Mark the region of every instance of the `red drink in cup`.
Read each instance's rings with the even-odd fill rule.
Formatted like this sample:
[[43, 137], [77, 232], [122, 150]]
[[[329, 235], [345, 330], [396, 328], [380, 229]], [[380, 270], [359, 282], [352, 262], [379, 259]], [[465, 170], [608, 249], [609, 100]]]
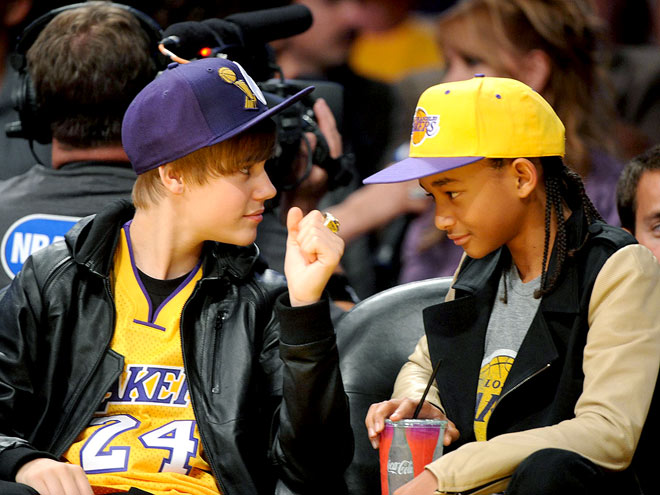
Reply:
[[401, 486], [412, 479], [423, 471], [425, 466], [442, 455], [444, 432], [448, 421], [439, 420], [410, 419], [397, 421], [385, 420], [385, 427], [380, 437], [380, 445], [379, 449], [382, 495], [390, 495]]

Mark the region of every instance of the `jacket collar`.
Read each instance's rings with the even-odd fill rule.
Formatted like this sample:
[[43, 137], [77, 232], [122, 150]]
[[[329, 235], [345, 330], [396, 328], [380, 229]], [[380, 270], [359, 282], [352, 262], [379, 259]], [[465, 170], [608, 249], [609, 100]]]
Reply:
[[[113, 255], [117, 245], [122, 225], [134, 216], [135, 209], [131, 203], [123, 199], [112, 203], [106, 208], [97, 214], [83, 218], [66, 234], [65, 239], [75, 262], [86, 267], [92, 272], [102, 277], [108, 277], [112, 267]], [[253, 270], [258, 263], [259, 251], [255, 244], [245, 247], [207, 241], [202, 252], [204, 279], [218, 279], [226, 276], [239, 280], [246, 278]]]

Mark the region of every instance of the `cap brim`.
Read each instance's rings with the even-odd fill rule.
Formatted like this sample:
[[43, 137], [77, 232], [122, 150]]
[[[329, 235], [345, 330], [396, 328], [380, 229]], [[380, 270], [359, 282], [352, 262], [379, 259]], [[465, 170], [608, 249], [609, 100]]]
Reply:
[[273, 116], [297, 102], [310, 93], [315, 89], [313, 85], [305, 88], [293, 95], [284, 99], [264, 112], [255, 116], [254, 118], [233, 129], [229, 132], [217, 137], [206, 146], [208, 146], [215, 144], [233, 137], [257, 124], [265, 119]]
[[440, 173], [478, 161], [485, 157], [411, 157], [395, 163], [363, 180], [363, 184], [384, 183], [392, 183], [401, 182], [418, 179]]

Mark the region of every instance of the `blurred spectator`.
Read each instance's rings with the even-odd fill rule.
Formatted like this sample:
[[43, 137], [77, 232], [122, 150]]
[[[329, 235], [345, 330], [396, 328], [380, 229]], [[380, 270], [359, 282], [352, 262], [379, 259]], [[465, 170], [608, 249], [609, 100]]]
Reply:
[[591, 0], [595, 12], [606, 24], [609, 38], [617, 43], [629, 45], [637, 45], [653, 42], [655, 18], [654, 13], [657, 9], [655, 0]]
[[617, 186], [617, 205], [622, 227], [632, 233], [641, 244], [649, 248], [660, 262], [660, 145], [656, 145], [633, 159], [626, 165], [622, 173]]
[[[585, 0], [463, 0], [439, 19], [438, 31], [447, 63], [446, 81], [467, 79], [478, 73], [519, 79], [539, 92], [554, 108], [566, 127], [566, 160], [585, 180], [587, 192], [606, 221], [618, 224], [615, 197], [616, 184], [622, 165], [617, 158], [611, 126], [615, 109], [608, 96], [605, 70], [600, 61], [597, 49], [599, 21]], [[462, 252], [434, 228], [434, 211], [430, 209], [412, 222], [404, 240], [401, 282], [452, 274]]]
[[150, 49], [160, 32], [146, 30], [146, 25], [133, 12], [101, 2], [93, 2], [86, 8], [67, 10], [48, 22], [27, 52], [28, 72], [34, 85], [39, 115], [52, 131], [52, 167], [34, 166], [25, 173], [0, 182], [0, 223], [1, 253], [0, 287], [8, 284], [28, 256], [36, 250], [61, 238], [77, 219], [95, 212], [112, 200], [122, 198], [129, 200], [135, 176], [121, 144], [121, 125], [124, 112], [134, 97], [156, 75], [156, 61]]
[[[5, 179], [24, 172], [36, 162], [34, 156], [30, 149], [30, 144], [27, 140], [19, 138], [8, 138], [5, 132], [5, 126], [18, 120], [18, 114], [14, 108], [13, 97], [18, 81], [18, 75], [9, 62], [9, 55], [13, 49], [15, 39], [24, 25], [40, 11], [39, 6], [31, 0], [3, 0], [0, 4], [0, 162], [0, 180]], [[48, 163], [50, 151], [49, 147], [34, 143], [35, 152], [42, 162]]]
[[606, 26], [606, 59], [613, 82], [617, 109], [620, 119], [617, 123], [617, 140], [621, 145], [622, 154], [625, 159], [630, 159], [660, 141], [660, 45], [658, 41], [657, 23], [660, 10], [657, 1], [637, 0], [593, 0], [596, 11]]
[[443, 63], [442, 53], [437, 42], [432, 19], [428, 16], [423, 16], [414, 12], [414, 8], [418, 2], [414, 0], [364, 0], [364, 6], [369, 12], [364, 25], [351, 47], [349, 65], [360, 75], [390, 83], [395, 82], [412, 72], [441, 67]]
[[200, 21], [211, 18], [221, 18], [235, 13], [283, 6], [287, 4], [289, 0], [254, 0], [248, 3], [241, 0], [198, 0], [194, 2], [182, 0], [125, 0], [121, 3], [133, 6], [148, 14], [156, 20], [164, 29], [174, 23], [189, 21]]

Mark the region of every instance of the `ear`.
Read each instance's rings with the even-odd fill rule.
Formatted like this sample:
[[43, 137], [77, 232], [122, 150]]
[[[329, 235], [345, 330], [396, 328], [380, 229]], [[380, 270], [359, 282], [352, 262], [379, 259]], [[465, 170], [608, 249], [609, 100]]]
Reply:
[[533, 49], [523, 56], [520, 62], [520, 68], [519, 79], [540, 94], [545, 90], [549, 80], [552, 68], [550, 57], [545, 51], [538, 49]]
[[172, 169], [172, 168], [168, 163], [159, 167], [158, 170], [161, 181], [167, 190], [171, 193], [175, 195], [183, 194], [185, 187], [184, 177], [178, 172]]
[[516, 183], [516, 190], [519, 198], [523, 199], [528, 198], [537, 187], [539, 178], [539, 172], [535, 164], [526, 158], [516, 158], [511, 164], [510, 170]]

